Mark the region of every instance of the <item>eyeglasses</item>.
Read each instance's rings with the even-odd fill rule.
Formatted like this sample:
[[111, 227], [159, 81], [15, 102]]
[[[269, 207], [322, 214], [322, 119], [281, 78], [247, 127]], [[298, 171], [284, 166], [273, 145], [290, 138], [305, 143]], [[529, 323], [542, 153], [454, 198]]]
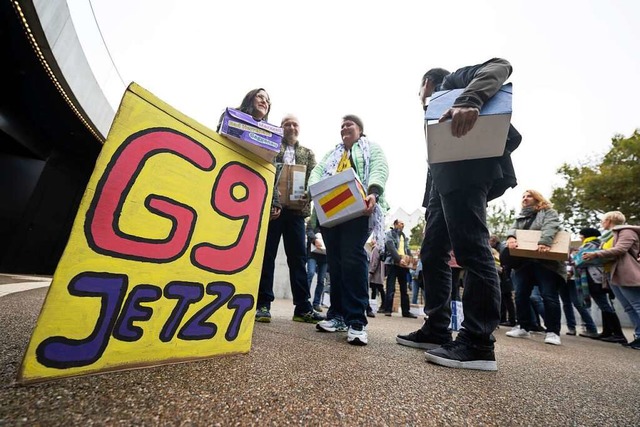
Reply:
[[257, 98], [265, 102], [269, 105], [270, 105], [270, 101], [268, 97], [266, 95], [262, 94], [257, 94], [256, 97]]

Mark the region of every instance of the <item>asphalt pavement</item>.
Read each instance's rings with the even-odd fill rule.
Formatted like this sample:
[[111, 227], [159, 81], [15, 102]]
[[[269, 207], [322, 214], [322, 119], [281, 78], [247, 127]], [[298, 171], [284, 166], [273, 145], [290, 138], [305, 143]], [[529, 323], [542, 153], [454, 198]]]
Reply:
[[[187, 426], [234, 425], [379, 426], [447, 425], [456, 426], [494, 425], [515, 426], [577, 425], [582, 426], [640, 426], [640, 351], [585, 338], [562, 335], [562, 346], [545, 345], [541, 335], [526, 339], [507, 338], [505, 327], [496, 331], [498, 372], [458, 370], [427, 364], [423, 351], [396, 345], [395, 335], [418, 329], [423, 319], [379, 316], [369, 322], [369, 345], [362, 347], [347, 345], [345, 333], [317, 333], [313, 325], [291, 321], [293, 310], [290, 300], [276, 300], [272, 309], [273, 323], [255, 325], [252, 348], [248, 354], [218, 357], [202, 361], [66, 379], [25, 386], [15, 384], [18, 368], [47, 290], [40, 288], [0, 296], [0, 426], [174, 425]], [[0, 290], [9, 283], [0, 280]]]

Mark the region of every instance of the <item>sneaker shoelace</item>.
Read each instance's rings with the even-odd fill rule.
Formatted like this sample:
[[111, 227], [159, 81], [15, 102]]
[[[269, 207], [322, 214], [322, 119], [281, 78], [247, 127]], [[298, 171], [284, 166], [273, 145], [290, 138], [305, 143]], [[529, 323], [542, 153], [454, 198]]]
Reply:
[[450, 341], [446, 343], [445, 343], [442, 345], [441, 346], [442, 349], [449, 350], [453, 349], [457, 347], [457, 343], [454, 341]]

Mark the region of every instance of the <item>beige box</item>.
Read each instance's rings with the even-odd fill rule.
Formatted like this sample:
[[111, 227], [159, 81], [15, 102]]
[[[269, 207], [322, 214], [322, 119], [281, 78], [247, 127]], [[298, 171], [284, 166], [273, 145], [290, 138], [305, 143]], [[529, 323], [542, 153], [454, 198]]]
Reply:
[[540, 240], [541, 230], [516, 230], [516, 237], [518, 244], [517, 248], [509, 250], [511, 256], [515, 256], [529, 258], [565, 261], [568, 259], [569, 248], [571, 239], [570, 233], [563, 231], [559, 231], [554, 238], [550, 251], [545, 253], [538, 252], [538, 241]]
[[350, 168], [333, 176], [327, 178], [309, 187], [309, 193], [312, 198], [320, 225], [329, 228], [352, 219], [363, 215], [366, 208], [365, 200], [365, 193], [363, 187], [353, 169]]
[[[408, 255], [403, 255], [402, 258], [405, 262], [405, 266], [402, 267], [406, 268], [415, 270], [417, 267], [418, 260], [412, 256]], [[402, 266], [400, 265], [402, 264], [398, 263], [395, 265]]]
[[455, 161], [496, 157], [502, 156], [504, 152], [511, 118], [511, 114], [502, 114], [504, 115], [479, 116], [472, 130], [463, 137], [454, 137], [451, 132], [451, 121], [427, 125], [427, 142], [428, 162], [432, 164]]
[[306, 204], [306, 200], [302, 198], [305, 194], [306, 165], [294, 165], [284, 164], [282, 167], [278, 182], [277, 188], [280, 194], [280, 202], [283, 207], [300, 210], [304, 208]]

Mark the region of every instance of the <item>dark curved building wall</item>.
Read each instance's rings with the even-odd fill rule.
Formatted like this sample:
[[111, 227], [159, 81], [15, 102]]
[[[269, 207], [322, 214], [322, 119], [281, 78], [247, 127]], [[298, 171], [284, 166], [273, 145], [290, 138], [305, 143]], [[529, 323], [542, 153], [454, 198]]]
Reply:
[[[76, 102], [60, 73], [55, 82], [52, 77], [58, 70], [52, 58], [46, 58], [46, 39], [39, 25], [33, 2], [18, 1], [19, 8], [11, 1], [1, 1], [0, 6], [0, 53], [3, 65], [0, 69], [0, 170], [0, 272], [9, 273], [52, 274], [65, 247], [76, 212], [102, 145], [101, 134], [93, 127], [88, 119], [82, 120], [83, 111], [79, 106], [74, 110], [69, 106]], [[43, 64], [43, 54], [34, 48], [33, 41], [25, 32], [25, 21], [31, 24], [30, 29], [45, 53], [44, 59], [49, 66], [49, 71]], [[67, 93], [66, 100], [60, 87]]]

